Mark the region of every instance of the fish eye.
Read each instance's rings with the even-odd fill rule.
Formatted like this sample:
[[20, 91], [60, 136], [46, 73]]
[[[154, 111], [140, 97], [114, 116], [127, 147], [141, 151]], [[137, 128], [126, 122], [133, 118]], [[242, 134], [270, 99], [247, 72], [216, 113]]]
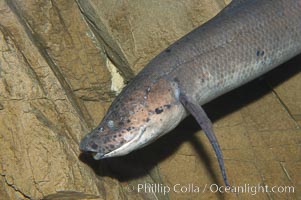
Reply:
[[114, 121], [113, 120], [109, 120], [107, 123], [107, 124], [110, 129], [114, 128]]

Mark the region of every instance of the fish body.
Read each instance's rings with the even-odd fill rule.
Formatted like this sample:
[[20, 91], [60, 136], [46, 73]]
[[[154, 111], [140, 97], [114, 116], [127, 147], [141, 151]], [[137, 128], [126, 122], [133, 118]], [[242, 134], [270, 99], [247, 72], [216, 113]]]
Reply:
[[127, 154], [152, 142], [176, 127], [185, 117], [191, 114], [195, 117], [209, 139], [217, 155], [226, 185], [228, 182], [226, 176], [221, 152], [213, 131], [211, 123], [201, 106], [215, 98], [260, 76], [300, 53], [301, 49], [301, 0], [233, 0], [231, 4], [224, 9], [215, 17], [186, 35], [166, 49], [148, 63], [145, 67], [123, 90], [113, 102], [101, 123], [90, 133], [83, 138], [80, 144], [80, 150], [87, 152], [94, 152], [94, 158], [99, 159]]

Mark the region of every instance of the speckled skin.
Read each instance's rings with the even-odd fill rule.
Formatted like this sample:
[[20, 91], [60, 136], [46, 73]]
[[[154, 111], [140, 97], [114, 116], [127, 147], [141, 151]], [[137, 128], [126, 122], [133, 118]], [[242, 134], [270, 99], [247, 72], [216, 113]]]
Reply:
[[94, 159], [124, 155], [153, 141], [174, 128], [184, 118], [189, 114], [179, 100], [179, 95], [184, 94], [201, 105], [259, 76], [300, 53], [301, 49], [301, 0], [234, 0], [230, 5], [210, 21], [191, 32], [176, 42], [152, 60], [124, 89], [112, 104], [102, 122], [89, 134], [82, 139], [80, 146], [80, 150], [95, 153]]

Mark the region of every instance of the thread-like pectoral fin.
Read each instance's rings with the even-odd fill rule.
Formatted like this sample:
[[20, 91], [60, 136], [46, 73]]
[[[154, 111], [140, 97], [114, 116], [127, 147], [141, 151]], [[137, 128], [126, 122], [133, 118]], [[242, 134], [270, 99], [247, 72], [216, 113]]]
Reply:
[[182, 94], [180, 94], [180, 100], [181, 102], [188, 111], [194, 117], [205, 133], [211, 144], [214, 150], [217, 157], [222, 174], [226, 186], [230, 186], [228, 181], [224, 164], [223, 156], [219, 145], [217, 139], [213, 130], [212, 123], [203, 109], [199, 104], [195, 102], [190, 100], [186, 95]]

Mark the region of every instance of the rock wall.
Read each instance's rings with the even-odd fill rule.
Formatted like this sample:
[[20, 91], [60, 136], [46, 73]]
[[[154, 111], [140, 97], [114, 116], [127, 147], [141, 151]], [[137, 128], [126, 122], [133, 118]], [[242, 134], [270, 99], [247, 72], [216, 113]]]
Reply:
[[[208, 188], [202, 192], [178, 192], [172, 191], [167, 194], [156, 191], [138, 191], [138, 186], [146, 183], [159, 188], [172, 187], [178, 184], [189, 188], [215, 183], [223, 184], [215, 157], [210, 145], [202, 133], [195, 133], [199, 129], [190, 117], [174, 131], [148, 147], [121, 158], [98, 161], [82, 156], [78, 148], [79, 140], [98, 124], [111, 102], [126, 83], [152, 58], [174, 41], [209, 19], [221, 10], [230, 1], [216, 0], [190, 0], [184, 1], [162, 0], [47, 0], [43, 1], [27, 0], [0, 0], [0, 159], [0, 196], [4, 199], [167, 199], [221, 198], [220, 194], [210, 192]], [[283, 197], [300, 198], [301, 192], [301, 131], [301, 93], [301, 77], [297, 70], [288, 73], [286, 69], [294, 64], [296, 70], [301, 64], [300, 60], [296, 59], [268, 76], [268, 83], [256, 82], [221, 98], [206, 106], [214, 121], [216, 133], [224, 153], [226, 166], [231, 182], [237, 185], [245, 184], [278, 185], [294, 185], [295, 193], [261, 193], [255, 196], [259, 199]], [[226, 194], [224, 198], [249, 198], [250, 194], [233, 194]], [[273, 91], [269, 85], [275, 86]]]

